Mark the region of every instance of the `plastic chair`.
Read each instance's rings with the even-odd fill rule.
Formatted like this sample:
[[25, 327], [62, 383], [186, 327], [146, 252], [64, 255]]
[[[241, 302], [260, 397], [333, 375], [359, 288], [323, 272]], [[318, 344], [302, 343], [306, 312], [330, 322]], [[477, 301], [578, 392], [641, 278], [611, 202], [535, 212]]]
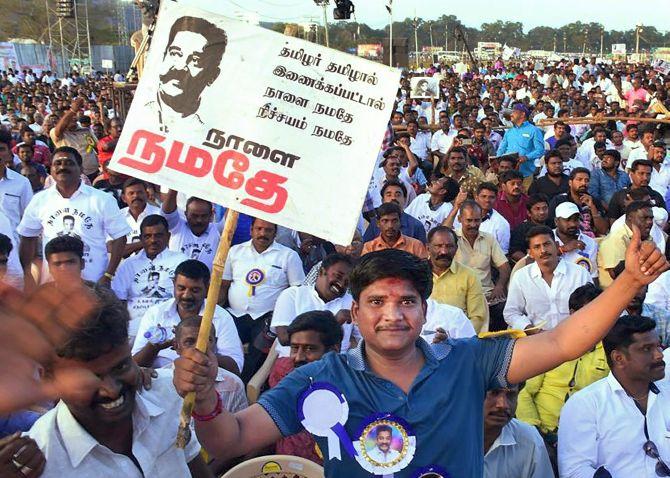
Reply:
[[251, 459], [234, 467], [219, 478], [324, 478], [324, 472], [323, 467], [315, 463], [304, 458], [285, 455], [271, 455]]
[[247, 397], [250, 405], [256, 402], [261, 393], [262, 389], [270, 374], [275, 361], [278, 356], [276, 349], [278, 342], [276, 338], [268, 354], [268, 355], [261, 367], [251, 378], [247, 385]]

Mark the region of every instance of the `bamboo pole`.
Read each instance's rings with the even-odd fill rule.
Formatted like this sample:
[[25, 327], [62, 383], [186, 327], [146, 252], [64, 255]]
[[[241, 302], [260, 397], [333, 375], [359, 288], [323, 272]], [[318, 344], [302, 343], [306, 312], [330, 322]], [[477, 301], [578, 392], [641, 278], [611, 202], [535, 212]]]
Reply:
[[[208, 346], [214, 312], [218, 301], [224, 267], [238, 220], [238, 212], [228, 209], [221, 238], [215, 255], [205, 307], [196, 345], [196, 349], [204, 353]], [[180, 416], [180, 422], [176, 442], [177, 447], [184, 449], [190, 439], [190, 424], [191, 416], [195, 402], [195, 392], [189, 392], [184, 400]]]
[[538, 126], [545, 126], [552, 125], [560, 120], [566, 124], [597, 124], [606, 123], [609, 121], [631, 121], [645, 123], [659, 123], [670, 124], [670, 118], [655, 118], [637, 117], [616, 116], [612, 117], [589, 117], [567, 118], [551, 118], [540, 120], [535, 124]]

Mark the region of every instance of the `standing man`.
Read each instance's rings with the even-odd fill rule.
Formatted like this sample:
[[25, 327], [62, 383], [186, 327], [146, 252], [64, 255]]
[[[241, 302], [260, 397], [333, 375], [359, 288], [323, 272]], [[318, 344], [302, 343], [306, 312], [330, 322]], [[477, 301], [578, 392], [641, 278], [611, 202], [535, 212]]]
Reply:
[[558, 431], [558, 460], [561, 476], [645, 477], [670, 476], [670, 453], [667, 447], [667, 424], [670, 419], [670, 409], [667, 405], [670, 395], [667, 383], [662, 380], [665, 375], [663, 355], [653, 320], [647, 317], [626, 315], [618, 319], [603, 340], [603, 346], [610, 370], [610, 374], [573, 395], [562, 408]]
[[591, 281], [590, 274], [582, 267], [564, 260], [559, 261], [558, 250], [553, 231], [545, 226], [539, 226], [530, 230], [527, 235], [529, 256], [535, 261], [516, 272], [511, 281], [504, 313], [505, 322], [513, 329], [522, 330], [532, 329], [530, 333], [536, 333], [538, 329], [551, 330], [569, 316], [568, 302], [570, 295], [577, 288]]
[[550, 460], [543, 440], [535, 428], [514, 418], [516, 411], [520, 385], [514, 385], [506, 388], [489, 390], [484, 401], [484, 478], [549, 478], [553, 476]]
[[432, 271], [433, 285], [431, 299], [441, 304], [446, 304], [460, 308], [471, 322], [476, 332], [487, 332], [489, 328], [489, 313], [486, 300], [477, 273], [470, 268], [454, 260], [458, 246], [458, 237], [453, 230], [445, 226], [437, 226], [428, 233], [428, 252]]
[[9, 221], [13, 232], [12, 236], [18, 244], [19, 237], [16, 229], [21, 221], [25, 211], [33, 196], [32, 188], [30, 181], [18, 173], [8, 167], [12, 160], [11, 145], [12, 139], [10, 135], [0, 131], [0, 212], [4, 213]]
[[536, 226], [546, 226], [548, 215], [548, 202], [546, 196], [540, 194], [530, 195], [526, 205], [528, 212], [528, 219], [511, 231], [509, 256], [512, 261], [517, 262], [522, 259], [527, 255], [527, 248], [526, 235], [529, 230]]
[[98, 141], [97, 146], [99, 164], [102, 165], [111, 159], [123, 129], [123, 121], [119, 118], [116, 117], [111, 119], [108, 125], [108, 135], [103, 137]]
[[[201, 316], [204, 312], [206, 297], [210, 279], [209, 269], [199, 261], [187, 260], [178, 265], [174, 273], [174, 277], [172, 297], [149, 308], [141, 319], [132, 348], [133, 358], [140, 366], [158, 368], [168, 365], [177, 358], [177, 353], [173, 350], [174, 340], [172, 329], [184, 319]], [[239, 375], [243, 365], [243, 356], [242, 345], [230, 314], [217, 305], [214, 312], [213, 323], [217, 337], [216, 347], [214, 351], [217, 366]], [[161, 326], [170, 332], [166, 341], [152, 344], [145, 335], [151, 328]]]
[[502, 188], [498, 194], [494, 207], [508, 222], [510, 229], [514, 229], [527, 219], [527, 212], [526, 203], [529, 197], [523, 193], [523, 177], [518, 171], [510, 171], [501, 175], [500, 178]]
[[212, 206], [211, 202], [194, 197], [189, 198], [186, 203], [185, 220], [177, 209], [177, 191], [169, 190], [162, 205], [162, 213], [167, 219], [171, 235], [169, 248], [174, 251], [179, 251], [185, 254], [188, 258], [198, 260], [206, 265], [211, 271], [215, 255], [220, 239], [220, 233], [219, 226], [211, 222], [212, 216]]
[[[198, 440], [217, 459], [243, 455], [303, 430], [301, 415], [315, 419], [313, 435], [323, 453], [326, 478], [342, 477], [361, 478], [370, 476], [368, 461], [359, 461], [341, 449], [347, 442], [326, 439], [317, 428], [327, 412], [332, 420], [340, 419], [346, 434], [340, 434], [342, 440], [359, 438], [362, 427], [392, 405], [392, 414], [385, 414], [383, 419], [407, 431], [406, 422], [418, 445], [406, 468], [393, 472], [399, 478], [408, 478], [430, 465], [468, 477], [483, 476], [483, 401], [487, 389], [506, 388], [582, 355], [596, 344], [616, 320], [637, 289], [657, 278], [669, 265], [659, 250], [649, 245], [642, 245], [637, 234], [627, 254], [626, 270], [611, 289], [553, 330], [520, 339], [501, 338], [486, 340], [476, 338], [457, 340], [431, 346], [419, 338], [425, 317], [426, 300], [432, 288], [428, 263], [402, 251], [390, 250], [376, 252], [363, 257], [351, 273], [352, 318], [359, 326], [365, 344], [345, 355], [327, 354], [321, 361], [300, 367], [273, 389], [262, 395], [258, 403], [234, 415], [216, 407], [219, 399], [214, 389], [216, 366], [210, 356], [196, 350], [186, 351], [175, 363], [175, 385], [180, 394], [195, 392], [195, 414], [212, 416], [207, 422], [196, 421], [195, 427]], [[319, 395], [327, 397], [333, 408], [299, 407], [299, 397], [305, 396], [318, 407]], [[316, 382], [332, 386], [339, 392], [314, 395]], [[354, 406], [344, 415], [343, 399]]]
[[143, 219], [140, 228], [140, 241], [143, 249], [122, 262], [110, 286], [120, 300], [125, 301], [130, 315], [129, 335], [134, 341], [140, 321], [148, 309], [155, 305], [166, 301], [173, 297], [173, 284], [175, 272], [179, 264], [189, 259], [180, 252], [168, 250], [168, 246], [170, 235], [166, 219], [159, 215], [150, 215]]
[[499, 156], [512, 153], [518, 153], [519, 172], [524, 176], [524, 189], [528, 190], [536, 170], [540, 165], [535, 163], [544, 155], [544, 142], [543, 133], [541, 129], [528, 122], [529, 110], [523, 103], [516, 103], [512, 108], [511, 119], [513, 124], [513, 128], [507, 131], [498, 149], [497, 154]]
[[445, 112], [440, 112], [439, 123], [440, 129], [433, 134], [431, 140], [431, 148], [432, 154], [436, 156], [441, 160], [442, 160], [451, 148], [454, 139], [457, 134], [457, 130], [453, 129], [450, 129], [450, 124], [449, 115]]
[[578, 208], [574, 203], [566, 202], [559, 205], [556, 209], [556, 215], [555, 220], [556, 228], [554, 232], [559, 254], [562, 260], [567, 260], [583, 267], [589, 272], [595, 281], [598, 277], [598, 268], [597, 264], [598, 246], [595, 240], [581, 232], [580, 226], [581, 222], [581, 214]]
[[655, 141], [651, 147], [650, 159], [653, 165], [649, 186], [663, 197], [665, 197], [670, 185], [670, 165], [666, 164], [667, 149], [665, 141]]
[[[457, 261], [475, 270], [481, 282], [484, 294], [489, 306], [490, 330], [495, 331], [505, 328], [503, 320], [503, 312], [507, 287], [511, 272], [511, 268], [503, 251], [492, 235], [480, 231], [480, 226], [482, 222], [482, 214], [481, 207], [473, 201], [466, 201], [460, 206], [459, 220], [462, 226], [456, 232], [459, 237], [458, 248], [455, 257]], [[495, 284], [492, 279], [492, 268], [498, 269], [498, 278]]]
[[129, 178], [124, 182], [122, 192], [122, 198], [127, 207], [120, 210], [122, 214], [131, 228], [131, 232], [127, 236], [127, 241], [123, 257], [127, 257], [136, 252], [140, 251], [143, 247], [141, 243], [140, 225], [144, 218], [150, 215], [161, 215], [161, 209], [147, 202], [147, 184], [143, 181], [136, 178]]
[[[21, 262], [24, 269], [27, 287], [32, 286], [31, 264], [35, 256], [38, 237], [42, 235], [44, 245], [53, 238], [63, 234], [81, 238], [84, 244], [84, 259], [85, 265], [82, 275], [84, 279], [109, 285], [122, 258], [126, 242], [126, 235], [130, 232], [130, 228], [121, 214], [114, 198], [110, 195], [84, 184], [80, 179], [82, 158], [76, 149], [66, 146], [55, 149], [52, 164], [52, 176], [57, 184], [36, 196], [30, 203], [18, 228], [18, 232], [21, 236], [20, 252]], [[106, 240], [111, 237], [109, 260], [108, 258]], [[46, 269], [43, 267], [44, 274], [42, 280], [46, 280]]]
[[288, 287], [300, 285], [305, 277], [300, 257], [295, 251], [276, 242], [275, 238], [277, 229], [276, 225], [260, 219], [255, 218], [251, 225], [251, 240], [234, 246], [230, 249], [225, 265], [220, 296], [220, 306], [227, 306], [227, 310], [233, 315], [238, 333], [242, 343], [249, 345], [241, 378], [246, 384], [262, 364], [274, 340], [274, 334], [269, 333], [272, 315], [279, 294]]

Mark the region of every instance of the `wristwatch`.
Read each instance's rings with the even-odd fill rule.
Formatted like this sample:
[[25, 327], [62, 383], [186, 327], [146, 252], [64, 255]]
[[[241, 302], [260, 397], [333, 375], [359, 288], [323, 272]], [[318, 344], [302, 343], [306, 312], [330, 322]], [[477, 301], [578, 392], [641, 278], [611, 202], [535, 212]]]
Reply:
[[106, 272], [102, 275], [105, 277], [109, 279], [110, 280], [112, 280], [114, 277], [114, 275], [108, 272]]

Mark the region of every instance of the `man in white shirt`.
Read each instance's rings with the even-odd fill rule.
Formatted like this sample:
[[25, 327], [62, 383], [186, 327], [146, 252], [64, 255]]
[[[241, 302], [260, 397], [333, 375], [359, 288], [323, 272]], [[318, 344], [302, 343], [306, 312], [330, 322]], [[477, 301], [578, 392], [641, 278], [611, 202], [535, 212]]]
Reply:
[[582, 218], [581, 213], [577, 205], [571, 202], [564, 202], [557, 206], [555, 212], [555, 217], [556, 229], [554, 229], [555, 238], [562, 261], [563, 260], [574, 263], [585, 268], [591, 275], [592, 279], [597, 279], [598, 275], [597, 257], [598, 253], [598, 246], [595, 240], [588, 236], [582, 233], [580, 228]]
[[666, 163], [667, 149], [664, 141], [657, 141], [652, 144], [650, 157], [653, 167], [651, 173], [651, 177], [649, 182], [649, 186], [665, 198], [667, 192], [670, 185], [670, 164]]
[[6, 254], [5, 271], [2, 280], [6, 282], [14, 287], [19, 289], [23, 288], [24, 278], [24, 273], [19, 259], [18, 248], [18, 242], [15, 238], [15, 232], [5, 214], [0, 209], [0, 233], [8, 238], [10, 242], [9, 250]]
[[535, 262], [520, 269], [512, 276], [504, 312], [504, 319], [511, 328], [521, 330], [531, 329], [530, 333], [536, 333], [538, 329], [551, 330], [570, 315], [568, 302], [571, 293], [579, 287], [591, 281], [590, 273], [584, 268], [565, 260], [559, 260], [557, 244], [554, 237], [554, 233], [548, 226], [537, 226], [530, 229], [527, 234], [528, 254]]
[[478, 186], [475, 200], [482, 210], [482, 220], [479, 230], [493, 236], [496, 240], [505, 254], [509, 253], [509, 244], [511, 235], [509, 222], [499, 213], [493, 208], [498, 194], [498, 188], [492, 183], [484, 182]]
[[169, 248], [174, 251], [179, 251], [183, 253], [190, 259], [198, 260], [206, 265], [211, 271], [215, 255], [220, 239], [220, 226], [210, 222], [212, 218], [212, 204], [208, 201], [193, 197], [188, 199], [185, 210], [185, 218], [181, 216], [177, 208], [177, 191], [169, 190], [162, 205], [162, 211], [168, 222], [171, 235]]
[[454, 129], [450, 129], [450, 122], [448, 114], [445, 112], [440, 112], [439, 122], [440, 130], [433, 133], [430, 144], [432, 153], [442, 158], [452, 146], [453, 140], [457, 136], [457, 131]]
[[554, 476], [544, 441], [536, 429], [525, 423], [513, 418], [516, 411], [520, 385], [514, 385], [507, 388], [489, 390], [484, 401], [484, 478], [549, 478]]
[[[209, 269], [202, 263], [196, 260], [186, 260], [175, 269], [173, 298], [149, 308], [141, 319], [132, 348], [133, 359], [141, 366], [159, 368], [168, 365], [178, 357], [172, 348], [174, 341], [172, 329], [184, 319], [203, 315], [210, 278]], [[215, 352], [218, 366], [239, 375], [244, 363], [242, 345], [231, 316], [225, 309], [215, 306], [213, 324], [217, 333], [217, 339]], [[163, 342], [151, 343], [145, 335], [151, 328], [161, 326], [169, 331], [169, 337]]]
[[10, 223], [12, 233], [12, 237], [18, 244], [19, 238], [16, 229], [22, 218], [25, 210], [33, 196], [32, 187], [29, 180], [17, 172], [7, 167], [8, 164], [12, 164], [13, 158], [10, 145], [11, 137], [9, 134], [5, 135], [0, 132], [0, 212], [5, 214]]
[[665, 375], [663, 356], [654, 320], [645, 317], [625, 315], [618, 320], [602, 341], [610, 371], [609, 375], [571, 396], [561, 411], [558, 434], [558, 460], [560, 476], [568, 478], [594, 476], [650, 478], [660, 476], [670, 476], [670, 447], [668, 443], [668, 424], [670, 420], [670, 389], [663, 379]]
[[277, 299], [272, 317], [270, 330], [277, 335], [278, 343], [276, 347], [279, 359], [287, 359], [290, 355], [290, 339], [286, 330], [296, 317], [302, 313], [314, 310], [327, 310], [333, 313], [343, 328], [343, 338], [340, 348], [340, 352], [345, 352], [349, 349], [353, 330], [355, 326], [351, 323], [350, 310], [352, 299], [351, 295], [347, 292], [349, 277], [353, 264], [351, 257], [336, 252], [327, 256], [322, 262], [315, 286], [302, 285], [289, 287], [281, 292]]
[[76, 393], [65, 391], [61, 401], [35, 423], [28, 434], [43, 452], [46, 462], [42, 478], [81, 478], [118, 476], [137, 478], [153, 476], [190, 477], [204, 478], [212, 476], [199, 454], [200, 446], [194, 434], [184, 449], [178, 448], [175, 443], [182, 400], [175, 392], [171, 375], [160, 374], [153, 382], [150, 390], [141, 389], [141, 372], [131, 358], [127, 332], [128, 316], [125, 307], [107, 288], [96, 288], [94, 292], [99, 308], [57, 349], [52, 372], [58, 372], [75, 367], [87, 372], [98, 382], [89, 394]]
[[629, 169], [636, 160], [646, 160], [650, 159], [650, 151], [653, 145], [654, 139], [654, 130], [644, 130], [641, 135], [640, 140], [640, 147], [632, 150], [629, 156], [627, 163]]
[[431, 137], [429, 132], [419, 131], [417, 121], [412, 120], [407, 123], [407, 131], [410, 136], [410, 149], [415, 156], [421, 161], [427, 160], [430, 151], [431, 141]]
[[127, 257], [141, 250], [143, 246], [140, 241], [140, 224], [145, 217], [156, 214], [158, 215], [162, 214], [161, 209], [147, 202], [147, 184], [142, 180], [135, 178], [130, 178], [124, 182], [122, 192], [122, 199], [128, 206], [120, 210], [122, 214], [131, 228], [131, 232], [127, 236], [127, 241], [123, 257]]
[[[31, 200], [18, 227], [18, 232], [21, 236], [20, 255], [27, 285], [32, 287], [31, 265], [35, 255], [38, 238], [41, 234], [45, 244], [54, 237], [69, 235], [80, 238], [84, 243], [84, 261], [85, 265], [82, 275], [84, 279], [97, 282], [108, 286], [113, 278], [123, 254], [126, 242], [126, 236], [130, 229], [120, 212], [116, 201], [113, 196], [85, 184], [80, 180], [82, 157], [76, 149], [67, 146], [55, 149], [51, 169], [56, 185], [40, 193]], [[106, 241], [111, 237], [109, 260]], [[43, 267], [42, 283], [47, 277], [46, 271]]]
[[375, 446], [367, 452], [368, 458], [377, 464], [384, 464], [392, 462], [401, 456], [399, 452], [391, 447], [392, 443], [392, 427], [388, 425], [378, 425], [375, 430], [376, 434], [375, 441]]
[[416, 197], [409, 205], [404, 212], [417, 219], [424, 227], [426, 234], [435, 227], [440, 226], [454, 206], [450, 203], [444, 201], [447, 194], [447, 183], [452, 180], [444, 176], [440, 177], [433, 177], [428, 180], [426, 188], [427, 192]]
[[251, 240], [234, 246], [229, 251], [224, 270], [220, 296], [222, 300], [219, 304], [226, 307], [233, 316], [241, 341], [249, 344], [249, 351], [246, 356], [242, 379], [246, 384], [262, 364], [274, 339], [269, 329], [272, 315], [278, 296], [285, 288], [302, 284], [304, 277], [304, 273], [299, 255], [295, 251], [276, 242], [276, 225], [260, 219], [253, 219], [251, 226]]
[[166, 219], [159, 215], [151, 215], [145, 217], [140, 225], [142, 250], [125, 260], [120, 266], [111, 284], [111, 288], [116, 294], [118, 298], [126, 302], [131, 319], [129, 327], [129, 336], [134, 340], [141, 320], [147, 310], [153, 306], [173, 298], [175, 269], [188, 258], [180, 252], [172, 251], [167, 248], [170, 236]]
[[430, 298], [427, 299], [426, 320], [422, 328], [421, 337], [429, 343], [437, 343], [449, 338], [454, 339], [472, 337], [477, 335], [472, 323], [465, 314], [462, 309], [448, 304], [440, 303]]

